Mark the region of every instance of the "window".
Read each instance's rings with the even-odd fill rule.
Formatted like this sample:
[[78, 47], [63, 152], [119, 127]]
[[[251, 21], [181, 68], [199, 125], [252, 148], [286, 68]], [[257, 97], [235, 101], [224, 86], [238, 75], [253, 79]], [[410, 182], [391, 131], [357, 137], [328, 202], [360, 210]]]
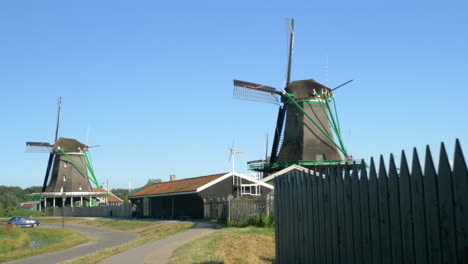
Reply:
[[67, 167], [67, 162], [65, 162], [63, 163], [65, 168]]
[[260, 196], [260, 186], [257, 184], [242, 184], [241, 189], [241, 196], [244, 195]]
[[325, 155], [322, 153], [317, 153], [316, 156], [316, 160], [319, 161], [324, 161], [325, 159]]
[[64, 183], [65, 182], [67, 178], [68, 177], [64, 175], [63, 178]]

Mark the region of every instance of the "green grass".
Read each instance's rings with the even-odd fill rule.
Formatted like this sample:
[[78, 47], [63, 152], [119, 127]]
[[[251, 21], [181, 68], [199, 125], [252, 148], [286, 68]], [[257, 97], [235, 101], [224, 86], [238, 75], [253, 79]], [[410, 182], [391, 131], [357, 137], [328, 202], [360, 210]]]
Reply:
[[[0, 262], [6, 262], [38, 255], [57, 251], [83, 244], [89, 240], [87, 237], [80, 233], [65, 229], [60, 229], [48, 227], [34, 228], [14, 228], [7, 233], [4, 226], [0, 228]], [[32, 241], [39, 241], [41, 246], [33, 248], [28, 247]]]
[[176, 250], [170, 262], [172, 264], [205, 263], [253, 263], [273, 263], [275, 256], [274, 229], [270, 228], [247, 227], [243, 228], [228, 227], [220, 230], [212, 234], [194, 241], [183, 246]]

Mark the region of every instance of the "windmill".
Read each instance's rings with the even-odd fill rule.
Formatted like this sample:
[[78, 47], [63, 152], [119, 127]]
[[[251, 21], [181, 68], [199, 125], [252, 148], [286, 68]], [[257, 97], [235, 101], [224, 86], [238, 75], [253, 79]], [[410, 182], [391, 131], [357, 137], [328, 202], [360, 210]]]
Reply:
[[[280, 105], [279, 107], [270, 159], [262, 165], [250, 166], [251, 169], [267, 173], [275, 171], [294, 164], [310, 166], [345, 163], [351, 159], [343, 143], [334, 98], [333, 91], [352, 81], [349, 81], [332, 89], [321, 84], [312, 79], [291, 81], [291, 69], [294, 38], [294, 20], [289, 18], [289, 44], [286, 81], [286, 88], [279, 90], [269, 86], [237, 80], [233, 80], [234, 84], [233, 98], [237, 99], [255, 101]], [[334, 134], [338, 140], [334, 140]]]
[[55, 142], [52, 144], [45, 142], [26, 142], [27, 152], [50, 152], [43, 184], [42, 192], [53, 193], [66, 193], [79, 192], [84, 193], [93, 191], [90, 181], [100, 190], [100, 187], [96, 178], [89, 154], [89, 147], [75, 139], [63, 138], [58, 138], [58, 133], [60, 121], [61, 109], [61, 98], [58, 99], [58, 114], [55, 135]]

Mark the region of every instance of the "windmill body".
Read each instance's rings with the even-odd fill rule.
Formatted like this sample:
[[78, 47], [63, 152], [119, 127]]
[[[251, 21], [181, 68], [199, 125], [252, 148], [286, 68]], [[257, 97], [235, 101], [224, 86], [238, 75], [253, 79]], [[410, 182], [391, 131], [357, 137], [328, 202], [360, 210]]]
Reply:
[[[303, 161], [340, 161], [342, 159], [337, 148], [312, 122], [307, 116], [288, 99], [284, 98], [283, 102], [286, 108], [286, 117], [284, 127], [284, 132], [281, 147], [276, 159], [276, 163]], [[326, 99], [319, 95], [325, 94], [328, 96], [333, 96], [330, 89], [312, 80], [292, 81], [285, 89], [286, 92], [294, 95], [296, 102], [300, 104], [305, 112], [315, 120], [325, 131], [329, 135], [333, 138], [332, 128], [328, 119], [328, 111], [324, 105]]]
[[[93, 192], [87, 173], [87, 168], [84, 150], [88, 147], [75, 139], [61, 138], [53, 144], [53, 156], [54, 154], [52, 169], [50, 180], [46, 185], [45, 192]], [[61, 148], [66, 154], [66, 155], [60, 151]]]

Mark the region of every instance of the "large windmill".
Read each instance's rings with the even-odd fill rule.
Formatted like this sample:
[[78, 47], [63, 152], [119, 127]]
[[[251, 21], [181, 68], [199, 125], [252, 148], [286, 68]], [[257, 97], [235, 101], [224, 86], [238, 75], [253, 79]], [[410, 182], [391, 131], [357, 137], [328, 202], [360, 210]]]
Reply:
[[[30, 197], [35, 198], [53, 198], [53, 203], [55, 207], [55, 197], [70, 197], [69, 204], [73, 205], [73, 197], [86, 197], [86, 199], [93, 196], [103, 196], [94, 192], [91, 182], [95, 185], [97, 190], [100, 191], [100, 186], [95, 176], [94, 171], [89, 154], [89, 147], [75, 139], [65, 138], [58, 138], [58, 133], [60, 121], [61, 109], [61, 98], [58, 99], [58, 114], [55, 135], [55, 142], [52, 144], [45, 142], [26, 142], [27, 152], [50, 152], [42, 189], [42, 194], [31, 194]], [[81, 198], [81, 205], [83, 202], [83, 198]]]
[[279, 108], [270, 160], [263, 164], [256, 166], [251, 166], [251, 169], [266, 172], [272, 172], [294, 164], [306, 166], [315, 166], [344, 163], [348, 162], [351, 158], [343, 143], [334, 98], [332, 91], [350, 82], [349, 81], [333, 89], [327, 87], [311, 79], [294, 81], [290, 81], [294, 36], [294, 20], [289, 19], [289, 52], [285, 88], [280, 90], [265, 85], [249, 82], [234, 80], [234, 98], [268, 103], [279, 104]]

